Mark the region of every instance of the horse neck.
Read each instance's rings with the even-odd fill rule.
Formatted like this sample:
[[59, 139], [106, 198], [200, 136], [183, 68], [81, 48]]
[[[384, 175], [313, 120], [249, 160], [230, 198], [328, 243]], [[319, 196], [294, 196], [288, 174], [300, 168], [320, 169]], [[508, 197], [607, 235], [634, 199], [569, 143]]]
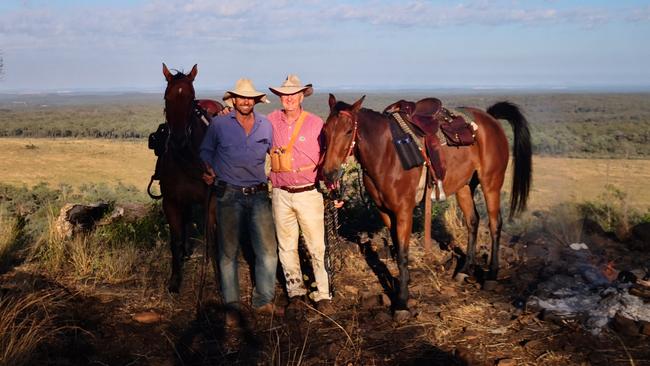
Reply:
[[184, 134], [186, 129], [191, 122], [192, 111], [191, 110], [192, 106], [192, 102], [174, 103], [166, 103], [165, 108], [166, 120], [173, 134], [179, 135]]
[[366, 171], [370, 171], [374, 165], [373, 162], [380, 162], [385, 160], [386, 156], [390, 151], [389, 146], [391, 144], [390, 133], [386, 119], [380, 114], [371, 110], [363, 109], [357, 115], [358, 128], [357, 147], [355, 155], [359, 163]]

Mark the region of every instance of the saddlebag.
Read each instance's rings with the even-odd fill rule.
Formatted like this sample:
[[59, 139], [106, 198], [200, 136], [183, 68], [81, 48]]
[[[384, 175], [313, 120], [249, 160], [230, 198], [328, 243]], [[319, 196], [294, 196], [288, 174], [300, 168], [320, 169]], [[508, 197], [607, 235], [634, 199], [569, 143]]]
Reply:
[[397, 122], [389, 124], [395, 148], [404, 169], [407, 170], [424, 164], [424, 157], [412, 135], [406, 132], [399, 126]]
[[148, 148], [154, 150], [155, 156], [161, 156], [165, 152], [167, 140], [169, 135], [169, 131], [168, 127], [166, 123], [162, 123], [157, 128], [156, 132], [150, 134], [148, 140]]

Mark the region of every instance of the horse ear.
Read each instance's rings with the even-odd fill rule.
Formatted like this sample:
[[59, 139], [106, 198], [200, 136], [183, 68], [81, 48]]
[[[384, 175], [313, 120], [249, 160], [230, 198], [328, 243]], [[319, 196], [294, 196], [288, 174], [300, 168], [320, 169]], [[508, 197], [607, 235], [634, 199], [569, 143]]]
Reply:
[[198, 73], [197, 64], [195, 64], [192, 69], [189, 75], [190, 81], [193, 81]]
[[162, 67], [163, 65], [163, 74], [168, 82], [172, 79], [172, 75], [168, 69], [165, 63], [163, 61]]
[[329, 96], [329, 103], [330, 111], [332, 111], [334, 106], [336, 103], [337, 102], [336, 99], [334, 95], [330, 93]]
[[352, 111], [355, 113], [359, 111], [364, 100], [366, 96], [364, 95], [357, 101], [352, 105]]

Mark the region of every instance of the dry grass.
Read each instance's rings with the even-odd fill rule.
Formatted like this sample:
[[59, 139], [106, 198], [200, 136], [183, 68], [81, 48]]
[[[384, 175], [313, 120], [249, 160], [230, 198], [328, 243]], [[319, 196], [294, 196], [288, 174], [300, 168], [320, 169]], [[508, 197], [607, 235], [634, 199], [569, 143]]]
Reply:
[[[0, 147], [5, 157], [0, 163], [0, 169], [3, 173], [0, 182], [15, 185], [26, 184], [30, 186], [39, 182], [48, 182], [52, 187], [65, 183], [76, 187], [88, 183], [105, 183], [110, 186], [120, 182], [127, 185], [133, 185], [144, 190], [154, 169], [155, 157], [152, 151], [147, 148], [145, 141], [135, 141], [88, 139], [84, 140], [62, 139], [35, 139], [1, 138]], [[546, 209], [563, 202], [572, 201], [577, 202], [595, 200], [602, 194], [604, 186], [608, 184], [615, 186], [630, 197], [631, 208], [644, 209], [650, 207], [650, 191], [645, 188], [645, 182], [650, 181], [650, 160], [579, 159], [533, 156], [534, 177], [529, 204], [530, 209]], [[14, 169], [18, 165], [22, 169]], [[507, 177], [506, 182], [512, 181]]]
[[[132, 185], [145, 189], [155, 165], [155, 157], [152, 151], [148, 149], [145, 141], [116, 141], [96, 139], [91, 140], [57, 139], [30, 139], [4, 138], [0, 141], [0, 148], [3, 152], [4, 159], [0, 160], [0, 169], [3, 173], [0, 182], [15, 185], [25, 184], [31, 186], [40, 182], [46, 182], [55, 187], [61, 184], [69, 184], [75, 187], [89, 183], [105, 183], [112, 185], [121, 182], [126, 185]], [[14, 169], [17, 165], [21, 169]]]
[[[650, 160], [600, 159], [577, 159], [533, 156], [533, 182], [529, 204], [529, 208], [536, 209], [546, 209], [565, 202], [597, 201], [607, 185], [611, 185], [618, 188], [630, 198], [630, 208], [645, 210], [650, 207], [650, 192], [647, 188], [647, 183], [650, 179]], [[510, 178], [506, 178], [506, 182], [511, 182]]]
[[18, 220], [9, 213], [4, 205], [0, 205], [0, 264], [4, 263], [13, 253], [18, 243], [19, 229], [18, 224]]
[[0, 365], [11, 365], [15, 366], [31, 364], [30, 360], [38, 346], [47, 340], [55, 336], [61, 329], [54, 326], [51, 316], [63, 297], [62, 293], [58, 291], [49, 291], [28, 294], [18, 298], [6, 297], [0, 301]]
[[56, 215], [51, 208], [48, 213], [47, 229], [35, 246], [34, 255], [38, 260], [39, 265], [46, 269], [49, 274], [63, 276], [71, 280], [87, 282], [89, 280], [106, 283], [115, 283], [124, 281], [132, 278], [139, 258], [141, 254], [139, 249], [133, 246], [127, 245], [115, 247], [106, 244], [106, 241], [94, 233], [76, 235], [71, 238], [63, 238], [56, 230]]

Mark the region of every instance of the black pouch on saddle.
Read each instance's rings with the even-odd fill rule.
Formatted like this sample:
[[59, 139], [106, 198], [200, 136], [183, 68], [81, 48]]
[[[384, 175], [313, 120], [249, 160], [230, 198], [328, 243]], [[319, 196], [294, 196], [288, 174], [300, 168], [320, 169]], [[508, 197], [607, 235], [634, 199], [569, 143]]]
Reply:
[[396, 121], [392, 121], [389, 125], [393, 139], [394, 146], [404, 169], [407, 170], [424, 164], [424, 158], [416, 142], [411, 135], [402, 130]]
[[446, 114], [446, 115], [440, 125], [440, 129], [445, 137], [448, 146], [468, 146], [474, 144], [475, 140], [474, 136], [474, 132], [471, 125], [461, 115], [457, 115], [452, 112], [446, 110], [442, 112]]
[[150, 134], [148, 140], [148, 148], [154, 150], [155, 155], [159, 156], [163, 154], [165, 150], [165, 145], [169, 134], [169, 130], [166, 123], [162, 123], [157, 128], [156, 132]]

